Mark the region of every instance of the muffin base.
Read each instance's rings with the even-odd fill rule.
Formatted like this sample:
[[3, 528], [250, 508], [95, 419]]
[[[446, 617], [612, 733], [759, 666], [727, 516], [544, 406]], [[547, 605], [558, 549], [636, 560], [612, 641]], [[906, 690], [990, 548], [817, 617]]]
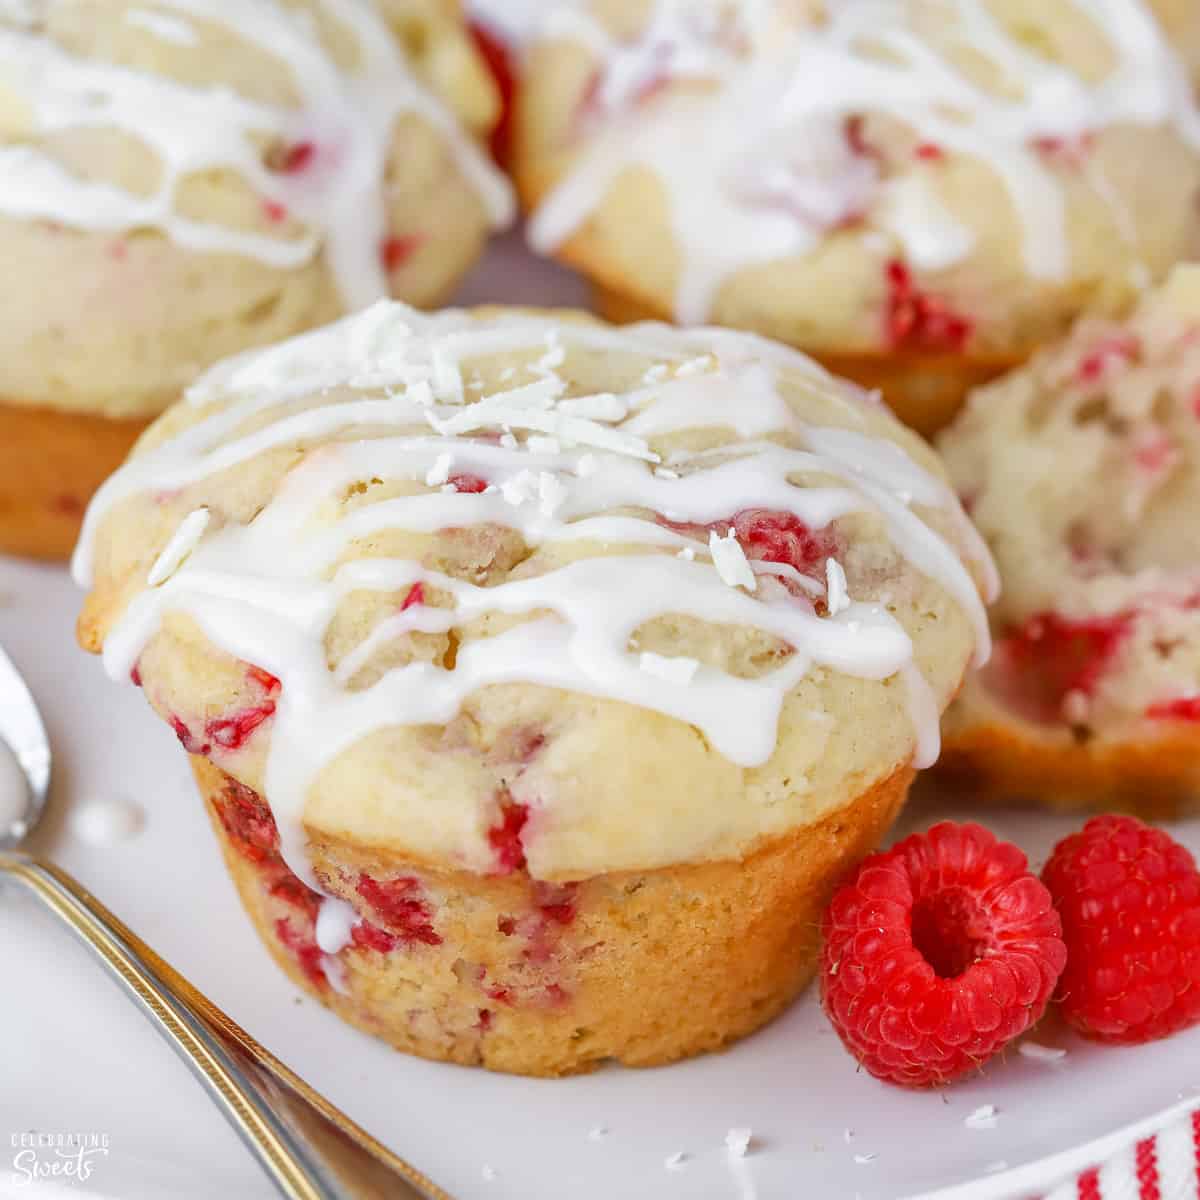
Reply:
[[101, 483], [123, 462], [138, 437], [147, 426], [148, 420], [118, 420], [92, 414], [63, 412], [0, 401], [0, 552], [51, 560], [65, 560], [72, 552], [88, 502]]
[[[888, 407], [907, 425], [928, 438], [949, 424], [963, 405], [969, 392], [1020, 364], [1018, 358], [973, 359], [960, 356], [903, 354], [833, 354], [798, 346], [832, 373], [872, 390], [881, 390]], [[621, 325], [643, 320], [670, 320], [668, 316], [637, 300], [608, 287], [598, 286], [593, 289], [593, 307], [605, 319]]]
[[1055, 738], [1033, 738], [1017, 728], [994, 722], [945, 733], [941, 758], [929, 777], [930, 785], [946, 792], [987, 801], [1029, 801], [1057, 811], [1121, 811], [1148, 820], [1171, 820], [1200, 813], [1200, 729], [1187, 726], [1165, 730], [1161, 736], [1139, 742], [1074, 744]]
[[721, 1047], [757, 1029], [778, 1014], [815, 975], [820, 918], [838, 878], [876, 847], [902, 806], [914, 772], [904, 764], [816, 823], [764, 844], [743, 859], [607, 874], [567, 885], [544, 884], [520, 870], [498, 877], [408, 862], [401, 855], [310, 833], [310, 854], [317, 877], [328, 892], [351, 903], [359, 917], [350, 944], [334, 955], [323, 954], [314, 938], [320, 900], [283, 864], [270, 814], [258, 797], [205, 759], [192, 756], [192, 766], [241, 900], [269, 951], [289, 977], [345, 1020], [408, 1053], [519, 1074], [557, 1076], [590, 1070], [610, 1058], [631, 1066], [659, 1065]]

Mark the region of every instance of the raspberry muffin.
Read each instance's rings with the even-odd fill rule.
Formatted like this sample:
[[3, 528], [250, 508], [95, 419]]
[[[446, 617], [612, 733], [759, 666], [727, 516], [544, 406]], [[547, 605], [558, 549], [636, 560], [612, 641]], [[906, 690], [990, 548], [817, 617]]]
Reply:
[[819, 914], [837, 876], [875, 845], [902, 803], [913, 769], [936, 756], [939, 717], [972, 658], [986, 655], [989, 560], [929, 449], [878, 404], [791, 351], [748, 335], [647, 325], [619, 331], [581, 317], [505, 310], [428, 315], [385, 301], [340, 324], [216, 367], [155, 425], [92, 504], [75, 569], [90, 588], [80, 638], [119, 680], [133, 679], [187, 750], [245, 906], [283, 969], [348, 1020], [411, 1053], [536, 1075], [582, 1071], [605, 1059], [653, 1065], [718, 1047], [771, 1019], [813, 975]]
[[600, 287], [600, 309], [613, 320], [652, 316], [749, 328], [808, 350], [836, 371], [882, 391], [899, 416], [925, 433], [944, 425], [970, 387], [1016, 365], [1085, 310], [1113, 313], [1200, 244], [1200, 120], [1181, 58], [1144, 0], [1099, 4], [1014, 0], [895, 0], [881, 5], [768, 0], [764, 3], [596, 1], [551, 11], [530, 48], [517, 108], [515, 168], [535, 248], [581, 268]]
[[71, 550], [88, 497], [126, 454], [137, 435], [204, 367], [229, 354], [313, 327], [392, 293], [420, 305], [439, 301], [477, 256], [489, 230], [510, 218], [511, 192], [473, 140], [496, 118], [496, 92], [452, 0], [322, 0], [246, 5], [227, 0], [30, 0], [0, 6], [0, 255], [6, 283], [0, 305], [0, 551], [64, 558]]
[[1125, 322], [1084, 319], [1065, 341], [1037, 356], [1028, 367], [976, 393], [940, 444], [964, 502], [995, 553], [1003, 581], [1002, 596], [990, 613], [997, 648], [989, 667], [970, 680], [946, 719], [944, 769], [989, 794], [1037, 798], [1062, 807], [1124, 808], [1149, 817], [1196, 810], [1200, 799], [1200, 267], [1181, 268]]

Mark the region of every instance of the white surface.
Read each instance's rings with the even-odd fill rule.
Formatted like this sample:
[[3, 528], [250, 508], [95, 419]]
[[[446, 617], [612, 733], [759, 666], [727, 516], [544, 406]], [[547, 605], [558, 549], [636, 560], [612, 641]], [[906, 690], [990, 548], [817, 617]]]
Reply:
[[[973, 1200], [1021, 1194], [1096, 1156], [1083, 1146], [1200, 1093], [1200, 1029], [1148, 1048], [1093, 1048], [1051, 1027], [1035, 1032], [1038, 1043], [1067, 1047], [1067, 1058], [1051, 1064], [1013, 1053], [979, 1078], [941, 1093], [906, 1093], [856, 1072], [810, 994], [771, 1027], [722, 1055], [649, 1071], [608, 1070], [564, 1081], [525, 1080], [407, 1058], [344, 1026], [315, 1002], [301, 997], [270, 962], [238, 907], [176, 740], [133, 687], [115, 688], [72, 641], [79, 597], [63, 570], [0, 560], [0, 637], [41, 703], [56, 754], [50, 822], [39, 848], [48, 850], [211, 998], [354, 1118], [462, 1200], [790, 1200], [799, 1196], [877, 1199], [933, 1193]], [[274, 1194], [183, 1067], [72, 939], [23, 897], [0, 900], [0, 1196], [51, 1194], [10, 1183], [11, 1137], [25, 1131], [106, 1133], [111, 1145], [85, 1186], [67, 1180], [55, 1193], [60, 1196], [265, 1198]], [[497, 245], [484, 272], [465, 291], [472, 302], [503, 294], [531, 303], [583, 300], [579, 285], [547, 270], [531, 270], [512, 241]], [[120, 795], [134, 799], [148, 814], [141, 833], [103, 849], [87, 843], [72, 830], [71, 811]], [[1076, 821], [1037, 813], [989, 812], [986, 823], [1024, 845], [1036, 862]], [[724, 1138], [735, 1126], [753, 1130], [753, 1144], [745, 1159], [730, 1157]], [[997, 1108], [995, 1128], [969, 1130], [963, 1121], [984, 1104]], [[1200, 822], [1189, 822], [1174, 832], [1200, 853]], [[675, 1170], [664, 1165], [677, 1151], [685, 1155]], [[934, 819], [926, 812], [911, 816], [910, 825]]]

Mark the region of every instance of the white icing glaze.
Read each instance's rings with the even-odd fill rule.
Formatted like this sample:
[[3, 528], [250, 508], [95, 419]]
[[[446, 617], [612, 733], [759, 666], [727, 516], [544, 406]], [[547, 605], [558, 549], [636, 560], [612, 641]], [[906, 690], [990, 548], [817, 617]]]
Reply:
[[[311, 782], [335, 757], [375, 730], [395, 725], [447, 723], [473, 691], [494, 683], [525, 682], [623, 701], [688, 721], [730, 760], [750, 767], [771, 757], [783, 699], [815, 664], [871, 680], [901, 672], [907, 683], [922, 763], [936, 754], [938, 706], [915, 666], [909, 635], [882, 606], [839, 596], [836, 612], [821, 618], [803, 593], [822, 597], [826, 589], [786, 564], [748, 561], [735, 533], [713, 534], [708, 546], [636, 510], [695, 527], [718, 524], [749, 507], [789, 511], [814, 530], [857, 510], [879, 513], [900, 555], [944, 586], [975, 622], [979, 658], [987, 654], [987, 621], [975, 586], [957, 553], [910, 505], [962, 514], [951, 492], [893, 443], [847, 429], [806, 426], [778, 394], [773, 362], [793, 364], [797, 355], [760, 354], [761, 338], [641, 325], [618, 330], [512, 314], [481, 320], [454, 311], [424, 316], [400, 304], [382, 303], [326, 329], [219, 365], [196, 382], [189, 402], [213, 409], [196, 424], [131, 461], [101, 489], [89, 511], [73, 569], [86, 585], [97, 525], [115, 503], [140, 493], [177, 490], [277, 446], [340, 436], [307, 452], [250, 524], [207, 529], [163, 582], [136, 595], [104, 641], [104, 663], [114, 678], [125, 679], [167, 611], [187, 612], [220, 649], [269, 671], [281, 680], [264, 778], [288, 863], [310, 882], [300, 821]], [[381, 557], [341, 560], [351, 540], [389, 529], [428, 531], [489, 523], [516, 529], [530, 547], [580, 539], [606, 543], [608, 553], [483, 587], [410, 560]], [[552, 352], [560, 346], [662, 359], [658, 382], [618, 395], [564, 398], [565, 382], [554, 373], [467, 402], [463, 363], [487, 354]], [[790, 657], [758, 679], [744, 679], [692, 660], [636, 653], [630, 642], [640, 627], [666, 612], [760, 630], [792, 646]], [[352, 692], [345, 686], [390, 638], [410, 630], [444, 631], [489, 613], [544, 614], [487, 638], [465, 641], [451, 670], [421, 660], [391, 670], [369, 686]], [[418, 581], [449, 596], [450, 607], [412, 606], [385, 619], [333, 672], [325, 662], [324, 633], [343, 599], [352, 592], [406, 590]], [[789, 434], [802, 448], [767, 440], [734, 442], [705, 451], [675, 451], [666, 475], [642, 435], [731, 424], [760, 433]], [[430, 489], [340, 511], [335, 504], [351, 485], [371, 477], [411, 480]], [[441, 480], [456, 472], [478, 475], [490, 485], [479, 494], [458, 493]], [[799, 472], [831, 477], [838, 485], [798, 487], [788, 479]], [[708, 374], [696, 373], [694, 351], [708, 340], [721, 346], [704, 359]], [[846, 420], [859, 420], [861, 397], [845, 392]], [[363, 424], [388, 435], [352, 441], [348, 431]], [[304, 397], [302, 411], [266, 410]], [[963, 541], [986, 564], [980, 543]], [[251, 417], [254, 432], [234, 434]]]
[[0, 737], [0, 835], [8, 834], [27, 813], [29, 806], [29, 790], [25, 774], [15, 755], [4, 739]]
[[[852, 218], [863, 220], [865, 246], [883, 230], [916, 267], [935, 271], [967, 259], [975, 242], [972, 233], [951, 217], [919, 175], [880, 185], [876, 163], [852, 147], [845, 121], [868, 112], [887, 114], [910, 126], [922, 142], [987, 163], [1006, 191], [1024, 230], [1023, 258], [1031, 277], [1062, 279], [1070, 268], [1063, 188], [1036, 149], [1038, 139], [1073, 139], [1116, 123], [1171, 126], [1200, 150], [1200, 119], [1183, 68], [1142, 0], [1075, 0], [1108, 39], [1117, 62], [1110, 75], [1093, 84], [1026, 48], [992, 16], [983, 0], [950, 0], [960, 42], [996, 65], [1013, 85], [1002, 95], [977, 85], [910, 24], [909, 7], [894, 0], [866, 0], [828, 5], [824, 24], [799, 27], [780, 0], [738, 6], [657, 0], [645, 31], [636, 40], [616, 40], [597, 19], [571, 5], [556, 10], [542, 26], [542, 37], [577, 40], [600, 60], [599, 86], [589, 100], [593, 121], [578, 162], [535, 212], [529, 228], [531, 245], [551, 253], [590, 217], [620, 174], [632, 165], [650, 167], [662, 181], [682, 262], [675, 307], [679, 321], [702, 322], [722, 281], [739, 268], [810, 253], [830, 231]], [[638, 99], [663, 78], [708, 80], [709, 87], [665, 94], [641, 105]]]
[[70, 825], [73, 832], [85, 842], [98, 847], [108, 847], [133, 838], [142, 830], [145, 824], [145, 814], [141, 806], [126, 797], [117, 797], [93, 801], [73, 810], [70, 816]]
[[[195, 22], [225, 26], [228, 32], [287, 65], [301, 102], [298, 108], [277, 107], [246, 100], [227, 88], [193, 86], [93, 59], [75, 58], [39, 32], [0, 27], [0, 73], [4, 87], [29, 107], [35, 136], [88, 127], [118, 129], [156, 153], [163, 167], [156, 189], [145, 197], [76, 176], [33, 144], [0, 145], [0, 215], [56, 221], [77, 230], [117, 232], [153, 227], [187, 250], [243, 255], [277, 268], [295, 268], [324, 251], [347, 309], [363, 307], [388, 293], [380, 249], [387, 232], [383, 182], [396, 121], [414, 112], [447, 140], [460, 170], [479, 193], [495, 227], [509, 223], [514, 208], [510, 188], [458, 126], [450, 110], [415, 80], [395, 37], [371, 0], [317, 0], [322, 11], [354, 40], [361, 62], [356, 73], [342, 72], [324, 48], [306, 14], [271, 0], [157, 0], [157, 7], [177, 14], [131, 12], [129, 19], [178, 44], [181, 30], [197, 31]], [[268, 201], [281, 205], [305, 225], [305, 235], [291, 238], [244, 231], [186, 217], [176, 209], [179, 183], [194, 172], [233, 170]], [[302, 171], [290, 173], [268, 170], [257, 138], [294, 146], [307, 143], [314, 147], [313, 162]]]
[[319, 907], [315, 925], [315, 942], [325, 955], [335, 955], [351, 943], [353, 926], [359, 921], [357, 912], [348, 902], [334, 897], [326, 897]]

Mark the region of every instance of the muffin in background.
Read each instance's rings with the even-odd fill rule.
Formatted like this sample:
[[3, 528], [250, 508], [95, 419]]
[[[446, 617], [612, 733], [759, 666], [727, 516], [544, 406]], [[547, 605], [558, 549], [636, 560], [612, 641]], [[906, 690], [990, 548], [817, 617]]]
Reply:
[[544, 1076], [589, 1069], [606, 1058], [646, 1066], [716, 1048], [755, 1029], [780, 1011], [814, 974], [819, 913], [839, 875], [877, 844], [903, 801], [914, 768], [936, 756], [939, 717], [971, 661], [985, 658], [991, 564], [929, 448], [879, 404], [793, 351], [745, 334], [649, 325], [617, 330], [576, 314], [491, 310], [429, 314], [383, 302], [336, 325], [218, 365], [156, 423], [92, 504], [75, 567], [89, 591], [78, 633], [115, 679], [137, 683], [186, 749], [246, 908], [279, 964], [345, 1019], [413, 1054]]
[[710, 0], [596, 1], [550, 9], [526, 54], [515, 120], [515, 173], [535, 248], [577, 267], [596, 283], [603, 315], [622, 321], [649, 316], [746, 328], [788, 342], [883, 395], [902, 419], [927, 434], [945, 424], [973, 386], [1019, 363], [1084, 311], [1121, 312], [1138, 293], [1200, 247], [1200, 118], [1179, 51], [1144, 0], [1090, 6], [1071, 1], [898, 0], [885, 5], [777, 1], [753, 5]]
[[990, 665], [969, 680], [943, 723], [946, 748], [938, 773], [963, 783], [968, 793], [1034, 799], [1062, 808], [1125, 809], [1150, 818], [1200, 809], [1200, 266], [1185, 266], [1124, 321], [1086, 318], [1060, 343], [1042, 352], [1025, 368], [977, 392], [938, 443], [965, 505], [996, 556], [1002, 579], [1001, 597], [990, 611], [996, 649]]
[[496, 92], [452, 0], [304, 0], [296, 5], [234, 4], [227, 0], [36, 0], [0, 10], [0, 255], [6, 284], [0, 297], [0, 550], [52, 558], [68, 555], [91, 491], [120, 463], [142, 428], [209, 364], [234, 352], [285, 337], [392, 294], [423, 306], [441, 301], [481, 251], [489, 230], [510, 220], [511, 191], [475, 144], [497, 116]]

